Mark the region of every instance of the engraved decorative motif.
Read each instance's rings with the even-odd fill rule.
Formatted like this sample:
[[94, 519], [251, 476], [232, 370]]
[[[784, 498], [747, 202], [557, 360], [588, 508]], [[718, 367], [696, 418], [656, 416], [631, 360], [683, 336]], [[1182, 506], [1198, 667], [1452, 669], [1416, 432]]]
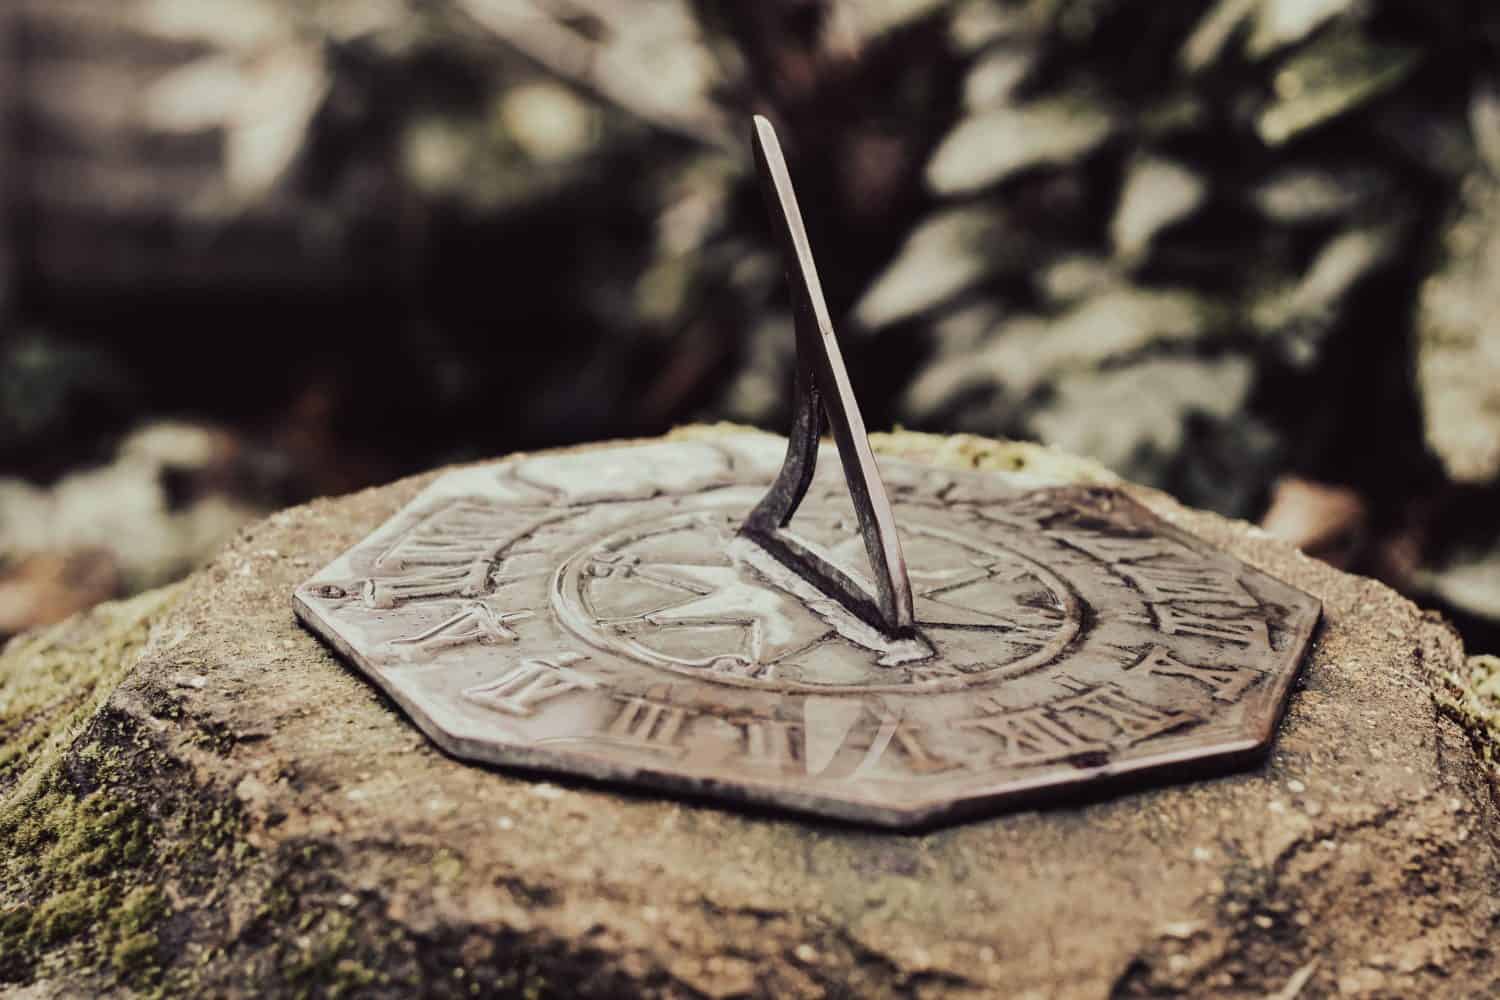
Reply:
[[[1004, 545], [1013, 530], [958, 508], [931, 507], [916, 502], [897, 505], [911, 555], [917, 635], [892, 639], [821, 593], [736, 533], [739, 511], [700, 511], [635, 525], [594, 543], [563, 565], [554, 594], [554, 611], [581, 637], [595, 646], [690, 676], [780, 690], [836, 692], [950, 689], [1026, 670], [1054, 659], [1077, 634], [1081, 615], [1071, 589], [1044, 566]], [[839, 508], [836, 491], [806, 504], [794, 536], [848, 576], [861, 583], [864, 552], [858, 529]]]
[[[1163, 524], [1120, 493], [1082, 488], [1021, 492], [994, 476], [874, 460], [843, 363], [785, 164], [770, 123], [757, 117], [752, 145], [791, 277], [798, 351], [796, 416], [789, 443], [760, 436], [622, 447], [513, 460], [444, 475], [396, 517], [301, 587], [294, 598], [298, 616], [389, 693], [438, 744], [457, 756], [712, 795], [900, 827], [1126, 775], [1237, 762], [1267, 746], [1320, 609], [1316, 601]], [[819, 460], [824, 422], [832, 432], [843, 477]]]
[[[1215, 761], [1227, 767], [1267, 746], [1319, 611], [1315, 600], [1165, 525], [1115, 490], [1074, 488], [1021, 492], [996, 477], [884, 460], [879, 465], [901, 531], [913, 596], [915, 631], [894, 637], [872, 626], [736, 531], [773, 479], [784, 447], [778, 438], [747, 435], [713, 443], [661, 443], [513, 460], [444, 475], [398, 515], [295, 592], [298, 615], [385, 690], [444, 748], [461, 757], [749, 801], [892, 826], [916, 825], [1006, 801], [1028, 801], [1082, 782]], [[836, 462], [824, 461], [788, 534], [861, 587], [871, 579], [866, 550]]]

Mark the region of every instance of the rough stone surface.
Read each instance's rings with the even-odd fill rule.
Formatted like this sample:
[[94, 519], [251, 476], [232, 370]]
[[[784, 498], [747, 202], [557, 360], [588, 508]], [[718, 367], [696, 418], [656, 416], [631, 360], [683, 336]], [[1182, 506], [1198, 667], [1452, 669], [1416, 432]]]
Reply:
[[[0, 979], [35, 997], [131, 988], [250, 994], [644, 996], [1484, 996], [1500, 991], [1497, 819], [1491, 779], [1475, 748], [1485, 730], [1460, 726], [1464, 656], [1452, 633], [1385, 588], [1316, 563], [1242, 525], [1184, 509], [1157, 492], [1135, 491], [1157, 513], [1323, 600], [1326, 618], [1275, 749], [1264, 765], [1243, 774], [1040, 812], [1021, 812], [914, 836], [743, 813], [470, 767], [439, 754], [369, 686], [293, 622], [291, 587], [399, 509], [431, 476], [283, 512], [242, 533], [212, 566], [155, 603], [116, 606], [16, 644], [0, 660], [0, 734], [31, 731], [0, 788]], [[113, 693], [59, 718], [44, 735], [9, 711], [17, 680], [65, 655], [118, 671], [143, 633], [145, 649]], [[1036, 482], [1103, 477], [1085, 464], [1034, 448], [897, 434], [876, 446], [909, 457], [1007, 470]], [[59, 670], [59, 695], [82, 700]]]

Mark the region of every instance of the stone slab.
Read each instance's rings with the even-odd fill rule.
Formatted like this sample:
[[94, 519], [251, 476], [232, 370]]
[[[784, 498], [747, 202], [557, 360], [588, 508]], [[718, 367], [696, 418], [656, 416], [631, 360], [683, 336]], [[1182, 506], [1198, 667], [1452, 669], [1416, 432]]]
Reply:
[[[379, 693], [296, 624], [286, 598], [292, 587], [384, 521], [433, 479], [430, 475], [281, 513], [245, 532], [151, 621], [147, 650], [126, 680], [55, 756], [37, 755], [0, 804], [1, 940], [12, 949], [0, 976], [44, 997], [141, 982], [226, 995], [322, 993], [525, 996], [784, 997], [1483, 996], [1500, 989], [1493, 951], [1500, 881], [1492, 783], [1463, 729], [1435, 706], [1436, 679], [1464, 662], [1454, 633], [1384, 587], [1311, 561], [1245, 525], [1186, 510], [1158, 492], [1128, 489], [1157, 515], [1322, 600], [1325, 618], [1270, 759], [1247, 773], [906, 834], [745, 812], [487, 769], [442, 755]], [[1013, 469], [1018, 482], [1075, 482], [1108, 478], [1088, 465], [1030, 448], [901, 434], [876, 440], [879, 450], [920, 460]], [[123, 813], [139, 824], [139, 847], [119, 850], [107, 870], [90, 867], [88, 831]], [[118, 906], [86, 914], [84, 929], [44, 921], [78, 885], [99, 885]], [[107, 932], [146, 956], [133, 970], [89, 941]], [[117, 911], [132, 900], [142, 915], [125, 924]]]

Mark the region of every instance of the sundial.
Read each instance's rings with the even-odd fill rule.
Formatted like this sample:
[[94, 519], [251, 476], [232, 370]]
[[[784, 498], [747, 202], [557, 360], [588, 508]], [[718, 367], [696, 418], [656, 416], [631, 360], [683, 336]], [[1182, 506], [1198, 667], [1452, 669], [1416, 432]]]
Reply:
[[297, 616], [389, 695], [434, 742], [457, 758], [894, 827], [909, 827], [1014, 804], [1084, 796], [1121, 779], [1174, 780], [1242, 765], [1267, 749], [1320, 612], [1318, 601], [1160, 520], [1119, 490], [1090, 487], [1026, 489], [1001, 476], [873, 457], [845, 370], [782, 154], [770, 124], [758, 117], [753, 137], [763, 188], [783, 242], [796, 307], [797, 407], [790, 440], [751, 434], [607, 446], [518, 457], [443, 474], [392, 519], [295, 590]]

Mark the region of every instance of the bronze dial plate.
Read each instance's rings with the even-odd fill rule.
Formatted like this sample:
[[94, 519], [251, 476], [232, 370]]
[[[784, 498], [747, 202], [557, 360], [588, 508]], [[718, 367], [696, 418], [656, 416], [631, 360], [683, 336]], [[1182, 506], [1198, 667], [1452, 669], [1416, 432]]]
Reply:
[[[1078, 487], [1024, 490], [997, 474], [949, 471], [888, 459], [879, 462], [908, 565], [916, 628], [900, 636], [881, 631], [736, 532], [776, 475], [787, 445], [780, 438], [747, 434], [712, 442], [679, 441], [526, 457], [445, 474], [395, 517], [295, 591], [297, 615], [394, 699], [435, 742], [457, 757], [898, 827], [915, 826], [1000, 805], [1084, 793], [1111, 779], [1223, 770], [1267, 748], [1320, 611], [1316, 600], [1175, 529], [1116, 490]], [[872, 572], [844, 480], [832, 455], [822, 462], [787, 534], [869, 592]]]

